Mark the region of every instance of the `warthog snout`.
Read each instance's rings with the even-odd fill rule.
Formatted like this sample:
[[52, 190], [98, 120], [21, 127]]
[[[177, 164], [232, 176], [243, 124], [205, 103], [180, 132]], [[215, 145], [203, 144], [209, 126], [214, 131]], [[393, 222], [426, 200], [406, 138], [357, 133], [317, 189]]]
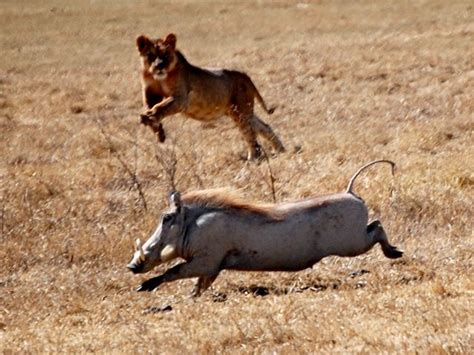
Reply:
[[146, 259], [140, 239], [137, 239], [135, 243], [135, 252], [134, 257], [131, 262], [127, 265], [127, 268], [136, 274], [137, 273], [144, 272], [144, 263]]
[[145, 273], [151, 270], [155, 267], [163, 263], [170, 261], [179, 256], [179, 242], [183, 236], [186, 230], [184, 223], [185, 219], [184, 209], [181, 208], [181, 202], [179, 192], [172, 192], [169, 197], [170, 208], [162, 215], [160, 223], [150, 238], [144, 244], [137, 238], [133, 246], [134, 250], [132, 259], [126, 267], [134, 273]]
[[140, 273], [143, 269], [143, 264], [139, 264], [131, 263], [127, 265], [127, 268], [135, 274]]

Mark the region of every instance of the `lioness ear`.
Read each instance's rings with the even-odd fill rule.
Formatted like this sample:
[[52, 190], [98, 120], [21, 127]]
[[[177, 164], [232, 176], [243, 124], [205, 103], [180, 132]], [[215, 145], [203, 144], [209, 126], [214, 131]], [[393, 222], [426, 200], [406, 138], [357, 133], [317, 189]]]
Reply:
[[170, 207], [175, 207], [178, 211], [181, 207], [181, 200], [180, 193], [176, 191], [174, 191], [169, 194], [169, 201]]
[[176, 47], [176, 43], [177, 39], [175, 34], [171, 33], [167, 35], [164, 41], [164, 44], [168, 46], [174, 50]]
[[137, 47], [139, 52], [142, 54], [146, 54], [149, 50], [149, 49], [152, 45], [152, 44], [151, 40], [147, 37], [143, 35], [141, 35], [137, 37], [136, 42]]

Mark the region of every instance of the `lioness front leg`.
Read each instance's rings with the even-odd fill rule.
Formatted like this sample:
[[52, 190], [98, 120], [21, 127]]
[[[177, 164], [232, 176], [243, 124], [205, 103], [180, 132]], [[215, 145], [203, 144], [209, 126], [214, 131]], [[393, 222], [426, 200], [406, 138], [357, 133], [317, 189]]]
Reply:
[[[156, 93], [153, 89], [149, 87], [145, 87], [143, 94], [144, 103], [149, 110], [158, 103], [159, 103], [163, 100], [163, 96]], [[166, 137], [165, 131], [163, 126], [161, 122], [156, 123], [155, 121], [152, 125], [152, 121], [146, 116], [141, 117], [141, 123], [145, 125], [150, 127], [157, 136], [159, 142], [162, 143], [165, 141]]]
[[159, 143], [163, 143], [165, 141], [166, 137], [166, 136], [161, 120], [158, 120], [152, 119], [147, 116], [143, 114], [142, 114], [140, 118], [141, 118], [141, 123], [145, 125], [145, 126], [149, 126], [153, 132], [157, 135]]
[[182, 102], [179, 98], [171, 97], [167, 97], [160, 102], [155, 105], [150, 109], [145, 112], [145, 114], [142, 114], [141, 117], [146, 116], [151, 119], [156, 119], [160, 120], [167, 116], [172, 115], [181, 111], [182, 111]]
[[173, 97], [167, 97], [155, 105], [144, 113], [140, 115], [141, 123], [145, 125], [150, 127], [155, 134], [157, 134], [159, 142], [163, 143], [166, 138], [164, 130], [161, 121], [165, 116], [171, 115], [180, 111], [180, 100], [177, 100]]

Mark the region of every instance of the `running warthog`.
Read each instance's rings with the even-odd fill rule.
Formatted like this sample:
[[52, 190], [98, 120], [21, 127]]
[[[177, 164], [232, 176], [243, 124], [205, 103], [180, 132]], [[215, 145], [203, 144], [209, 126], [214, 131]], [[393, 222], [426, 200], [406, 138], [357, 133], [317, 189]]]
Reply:
[[347, 256], [355, 256], [365, 253], [379, 242], [384, 255], [389, 258], [399, 258], [403, 253], [390, 244], [380, 221], [374, 221], [368, 225], [368, 212], [363, 200], [352, 192], [352, 188], [355, 178], [368, 166], [382, 162], [391, 164], [393, 169], [394, 163], [387, 160], [378, 160], [367, 164], [358, 170], [350, 180], [346, 192], [317, 197], [294, 202], [269, 205], [247, 203], [220, 190], [207, 190], [188, 193], [181, 198], [178, 192], [170, 193], [170, 207], [162, 216], [156, 231], [143, 246], [138, 239], [133, 259], [127, 266], [134, 273], [144, 273], [150, 271], [155, 266], [178, 257], [186, 261], [168, 270], [163, 274], [145, 281], [137, 290], [142, 291], [151, 291], [163, 283], [185, 278], [199, 277], [193, 295], [197, 296], [211, 285], [221, 270], [270, 271], [297, 271], [310, 267], [323, 258], [330, 255]]

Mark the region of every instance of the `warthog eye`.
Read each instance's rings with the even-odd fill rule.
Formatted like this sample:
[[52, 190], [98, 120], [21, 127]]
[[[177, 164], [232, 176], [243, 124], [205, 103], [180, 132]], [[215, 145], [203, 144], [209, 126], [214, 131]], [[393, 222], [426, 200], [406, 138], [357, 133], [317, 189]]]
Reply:
[[174, 218], [174, 215], [170, 214], [165, 214], [163, 217], [163, 223], [167, 223], [171, 222]]

